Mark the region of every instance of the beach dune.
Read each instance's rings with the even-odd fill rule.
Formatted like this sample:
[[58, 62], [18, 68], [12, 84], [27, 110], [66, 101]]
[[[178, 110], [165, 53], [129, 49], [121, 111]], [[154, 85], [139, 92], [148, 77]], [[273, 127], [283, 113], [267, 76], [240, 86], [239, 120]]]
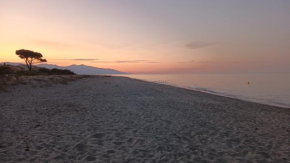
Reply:
[[6, 163], [19, 162], [51, 163], [55, 162], [64, 163], [90, 162], [105, 163], [150, 163], [154, 162], [163, 163], [290, 163], [290, 109], [281, 108], [248, 102], [165, 85], [156, 84], [124, 77], [96, 77], [94, 78], [87, 78], [72, 82], [67, 85], [57, 84], [40, 88], [27, 85], [16, 86], [8, 92], [0, 92], [0, 162]]

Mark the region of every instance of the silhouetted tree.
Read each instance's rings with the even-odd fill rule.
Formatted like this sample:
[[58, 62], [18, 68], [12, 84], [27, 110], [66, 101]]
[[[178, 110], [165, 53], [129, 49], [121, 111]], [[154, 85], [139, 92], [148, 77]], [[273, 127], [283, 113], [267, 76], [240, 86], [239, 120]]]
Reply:
[[47, 60], [42, 58], [43, 57], [41, 53], [38, 53], [33, 51], [21, 49], [16, 51], [16, 55], [17, 55], [22, 59], [24, 59], [29, 71], [33, 70], [32, 69], [32, 64], [36, 62], [33, 61], [38, 61], [38, 63], [43, 62], [47, 62]]

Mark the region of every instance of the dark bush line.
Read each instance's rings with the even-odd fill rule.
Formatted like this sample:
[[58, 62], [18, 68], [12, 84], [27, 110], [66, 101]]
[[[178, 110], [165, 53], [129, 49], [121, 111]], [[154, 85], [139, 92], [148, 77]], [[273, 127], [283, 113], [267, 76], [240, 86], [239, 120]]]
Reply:
[[57, 69], [55, 68], [51, 69], [43, 68], [39, 68], [38, 71], [39, 73], [51, 75], [74, 75], [76, 74], [72, 71], [64, 69]]
[[0, 66], [0, 76], [7, 75], [11, 75], [11, 74], [19, 76], [26, 76], [43, 75], [75, 75], [75, 73], [73, 71], [60, 69], [53, 68], [55, 69], [39, 68], [38, 70], [34, 71], [13, 71], [13, 69], [11, 67], [7, 66]]
[[12, 69], [10, 67], [6, 66], [1, 66], [0, 69], [0, 75], [11, 74], [13, 73]]

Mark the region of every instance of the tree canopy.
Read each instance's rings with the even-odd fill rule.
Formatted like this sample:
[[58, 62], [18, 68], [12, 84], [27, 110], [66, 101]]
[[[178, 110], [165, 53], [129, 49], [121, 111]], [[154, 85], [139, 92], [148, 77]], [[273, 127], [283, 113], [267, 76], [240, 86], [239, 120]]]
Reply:
[[47, 60], [42, 58], [43, 57], [41, 53], [36, 52], [29, 50], [21, 49], [16, 51], [16, 55], [17, 55], [22, 59], [24, 59], [29, 71], [33, 70], [32, 69], [32, 64], [36, 62], [33, 61], [38, 61], [35, 63], [43, 62], [47, 62]]

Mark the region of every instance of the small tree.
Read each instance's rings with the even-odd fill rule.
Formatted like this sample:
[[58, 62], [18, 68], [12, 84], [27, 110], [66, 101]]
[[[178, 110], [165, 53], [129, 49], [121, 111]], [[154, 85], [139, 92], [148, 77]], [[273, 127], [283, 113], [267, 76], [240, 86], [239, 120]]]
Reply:
[[38, 61], [37, 63], [43, 62], [47, 62], [47, 60], [42, 58], [43, 57], [41, 53], [39, 53], [28, 50], [21, 49], [16, 51], [16, 55], [17, 55], [22, 59], [24, 59], [29, 71], [33, 70], [32, 69], [32, 64], [36, 62], [33, 61]]

